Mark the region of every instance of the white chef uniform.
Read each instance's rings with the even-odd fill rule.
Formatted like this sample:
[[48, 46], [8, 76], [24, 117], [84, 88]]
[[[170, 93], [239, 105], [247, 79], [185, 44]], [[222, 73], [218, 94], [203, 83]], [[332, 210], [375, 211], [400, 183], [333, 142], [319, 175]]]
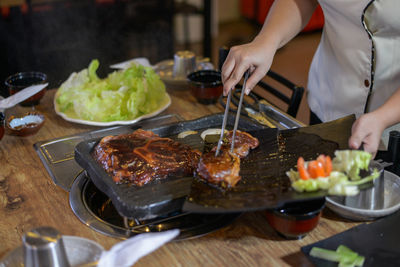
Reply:
[[[318, 0], [324, 12], [325, 22], [321, 40], [311, 65], [308, 82], [308, 102], [311, 109], [322, 121], [330, 121], [353, 113], [358, 117], [363, 113], [374, 110], [383, 104], [400, 86], [400, 0]], [[391, 129], [387, 129], [384, 134], [384, 142], [387, 146], [387, 135]], [[395, 127], [400, 128], [397, 124]]]

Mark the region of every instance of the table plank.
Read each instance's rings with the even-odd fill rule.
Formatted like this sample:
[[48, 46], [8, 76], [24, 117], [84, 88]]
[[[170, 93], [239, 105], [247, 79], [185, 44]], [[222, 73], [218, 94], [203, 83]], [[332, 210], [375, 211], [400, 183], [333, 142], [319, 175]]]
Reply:
[[[20, 137], [5, 135], [0, 142], [0, 156], [1, 160], [0, 177], [0, 235], [2, 239], [0, 243], [0, 259], [8, 252], [21, 245], [21, 238], [23, 233], [33, 228], [45, 225], [55, 227], [64, 235], [74, 235], [92, 239], [108, 249], [120, 240], [100, 234], [81, 223], [69, 207], [68, 198], [68, 193], [54, 184], [33, 148], [33, 144], [37, 142], [94, 130], [100, 128], [67, 122], [55, 114], [53, 104], [54, 90], [49, 90], [36, 109], [44, 114], [46, 118], [45, 124], [36, 135], [25, 137]], [[339, 218], [326, 208], [319, 224], [316, 229], [301, 240], [286, 240], [277, 235], [267, 222], [263, 212], [255, 212], [245, 213], [229, 226], [200, 238], [169, 243], [153, 253], [141, 259], [135, 266], [283, 266], [287, 265], [306, 266], [312, 265], [300, 251], [301, 246], [313, 243], [348, 229], [359, 224]], [[172, 104], [164, 113], [177, 114], [188, 120], [223, 111], [222, 107], [218, 105], [204, 105], [197, 103], [192, 95], [187, 91], [171, 91]], [[8, 111], [9, 114], [30, 110], [19, 106]]]

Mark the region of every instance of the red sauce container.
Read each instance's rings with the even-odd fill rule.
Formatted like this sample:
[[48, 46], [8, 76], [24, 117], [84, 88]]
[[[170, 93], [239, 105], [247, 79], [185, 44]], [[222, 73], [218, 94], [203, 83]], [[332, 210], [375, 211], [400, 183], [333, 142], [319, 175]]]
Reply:
[[188, 75], [188, 79], [190, 84], [191, 92], [198, 101], [203, 104], [213, 104], [217, 102], [218, 98], [222, 95], [223, 89], [221, 78], [221, 72], [214, 70], [201, 70], [192, 73]]
[[275, 209], [267, 210], [266, 215], [267, 220], [271, 227], [279, 234], [285, 238], [290, 239], [299, 239], [303, 238], [306, 234], [313, 230], [318, 224], [321, 216], [322, 210], [325, 206], [325, 198], [319, 198], [319, 199], [300, 202], [287, 203], [283, 207]]
[[5, 123], [5, 116], [3, 112], [0, 112], [0, 141], [4, 135], [5, 129], [4, 127]]
[[[39, 84], [43, 84], [47, 82], [47, 75], [43, 73], [39, 72], [20, 72], [8, 77], [5, 82], [6, 87], [7, 86], [9, 94], [12, 95], [25, 88], [30, 86]], [[46, 89], [43, 89], [34, 95], [19, 104], [22, 106], [30, 106], [39, 104], [41, 98], [45, 95]]]

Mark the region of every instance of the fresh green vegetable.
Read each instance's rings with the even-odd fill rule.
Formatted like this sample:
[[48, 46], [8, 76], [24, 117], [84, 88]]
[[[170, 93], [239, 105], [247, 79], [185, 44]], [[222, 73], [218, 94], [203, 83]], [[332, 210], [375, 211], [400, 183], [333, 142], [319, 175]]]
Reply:
[[368, 152], [357, 150], [343, 150], [341, 151], [336, 151], [335, 156], [332, 163], [333, 165], [333, 169], [337, 171], [345, 172], [351, 180], [358, 180], [362, 178], [359, 176], [360, 170], [368, 170], [369, 163], [371, 159], [372, 155]]
[[360, 255], [349, 248], [343, 245], [339, 245], [336, 251], [317, 247], [313, 247], [310, 252], [311, 256], [330, 261], [339, 262], [338, 266], [343, 267], [352, 267], [356, 266], [358, 267], [362, 266], [365, 260], [365, 257]]
[[[359, 176], [360, 170], [368, 170], [368, 168], [371, 156], [368, 152], [360, 151], [342, 150], [344, 151], [336, 151], [335, 156], [332, 161], [332, 167], [329, 162], [330, 158], [320, 155], [317, 160], [306, 162], [300, 157], [297, 164], [297, 171], [292, 169], [287, 172], [287, 174], [291, 181], [294, 189], [299, 192], [310, 192], [320, 190], [327, 190], [329, 195], [336, 195], [353, 196], [359, 193], [358, 185], [360, 185], [371, 181], [379, 177], [379, 172], [375, 168], [369, 176], [362, 178]], [[324, 162], [319, 165], [319, 167], [316, 165], [319, 161]], [[315, 168], [319, 168], [319, 170], [315, 170]]]
[[99, 66], [99, 60], [93, 60], [87, 69], [84, 69], [77, 73], [72, 73], [68, 79], [60, 86], [56, 96], [56, 102], [60, 111], [72, 118], [103, 122], [122, 120], [132, 120], [144, 114], [151, 113], [167, 102], [165, 86], [159, 77], [152, 68], [134, 64], [125, 70], [112, 72], [106, 78], [101, 79], [97, 76], [96, 72]]

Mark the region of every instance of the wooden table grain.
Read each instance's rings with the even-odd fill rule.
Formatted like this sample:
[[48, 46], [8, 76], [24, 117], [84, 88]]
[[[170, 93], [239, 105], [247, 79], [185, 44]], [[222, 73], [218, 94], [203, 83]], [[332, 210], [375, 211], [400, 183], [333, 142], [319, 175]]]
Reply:
[[[36, 109], [45, 115], [46, 121], [44, 125], [36, 135], [25, 137], [20, 137], [5, 135], [0, 143], [0, 258], [10, 251], [21, 245], [21, 238], [24, 232], [39, 226], [53, 226], [65, 235], [75, 235], [91, 239], [102, 245], [105, 249], [109, 249], [120, 240], [100, 234], [81, 223], [71, 210], [68, 200], [68, 193], [55, 185], [34, 150], [33, 144], [37, 142], [88, 131], [100, 128], [72, 123], [64, 120], [55, 114], [53, 104], [55, 90], [49, 90]], [[301, 247], [329, 237], [357, 225], [357, 223], [344, 220], [325, 208], [319, 224], [313, 231], [300, 240], [286, 240], [277, 235], [267, 222], [263, 212], [253, 212], [245, 213], [229, 226], [199, 238], [174, 242], [169, 243], [139, 261], [135, 266], [280, 266], [313, 266], [300, 251]], [[197, 103], [187, 90], [170, 92], [173, 104], [163, 113], [171, 113], [178, 114], [185, 119], [193, 119], [206, 115], [223, 111], [219, 105], [204, 105]], [[17, 106], [11, 112], [22, 112], [24, 108]]]

